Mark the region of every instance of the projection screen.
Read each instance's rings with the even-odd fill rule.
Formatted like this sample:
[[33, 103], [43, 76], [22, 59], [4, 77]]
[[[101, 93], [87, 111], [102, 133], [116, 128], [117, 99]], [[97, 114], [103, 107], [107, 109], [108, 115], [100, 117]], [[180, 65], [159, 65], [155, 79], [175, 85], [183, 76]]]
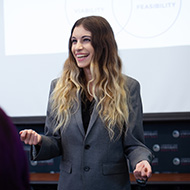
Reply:
[[65, 60], [68, 54], [68, 41], [71, 28], [75, 21], [81, 17], [89, 15], [99, 15], [105, 17], [110, 23], [114, 31], [115, 37], [118, 45], [119, 53], [123, 63], [123, 73], [128, 75], [138, 80], [141, 86], [141, 93], [144, 113], [190, 112], [190, 23], [190, 0], [97, 0], [95, 1], [83, 0], [78, 1], [72, 0], [0, 0], [0, 105], [9, 115], [14, 117], [31, 116], [42, 116], [46, 115], [46, 111], [50, 84], [53, 79], [59, 77]]

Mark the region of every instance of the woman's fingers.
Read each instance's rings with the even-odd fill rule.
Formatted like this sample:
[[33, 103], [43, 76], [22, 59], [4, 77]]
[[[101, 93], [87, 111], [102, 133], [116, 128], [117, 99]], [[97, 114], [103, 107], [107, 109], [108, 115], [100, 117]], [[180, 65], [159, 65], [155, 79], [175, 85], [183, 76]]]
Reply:
[[32, 145], [36, 145], [40, 143], [41, 141], [41, 136], [33, 130], [29, 129], [30, 130], [23, 130], [19, 132], [21, 141], [22, 141], [26, 144]]
[[151, 177], [152, 172], [150, 164], [149, 165], [148, 161], [144, 160], [145, 161], [142, 161], [136, 165], [136, 168], [133, 173], [134, 173], [135, 178], [138, 179], [146, 181], [149, 177]]

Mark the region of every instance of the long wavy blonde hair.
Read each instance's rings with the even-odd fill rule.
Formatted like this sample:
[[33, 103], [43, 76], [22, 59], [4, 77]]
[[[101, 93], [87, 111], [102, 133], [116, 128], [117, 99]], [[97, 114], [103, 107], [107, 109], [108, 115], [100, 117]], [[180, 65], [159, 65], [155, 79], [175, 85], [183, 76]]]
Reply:
[[[92, 95], [97, 103], [98, 102], [96, 109], [98, 110], [99, 115], [108, 131], [111, 141], [115, 135], [115, 128], [119, 129], [119, 136], [121, 135], [124, 129], [124, 123], [128, 123], [129, 110], [127, 102], [128, 96], [124, 77], [122, 74], [122, 64], [119, 56], [114, 34], [110, 25], [104, 17], [96, 16], [90, 16], [88, 17], [84, 17], [76, 21], [71, 31], [69, 42], [69, 56], [64, 65], [62, 74], [57, 83], [51, 97], [52, 106], [52, 110], [55, 116], [56, 124], [55, 131], [61, 128], [65, 129], [73, 113], [79, 108], [79, 102], [78, 97], [83, 93]], [[87, 30], [91, 32], [92, 36], [91, 42], [94, 49], [94, 56], [90, 66], [92, 77], [91, 81], [86, 82], [83, 70], [77, 66], [75, 59], [71, 51], [72, 44], [71, 39], [74, 28], [81, 25]], [[92, 92], [89, 91], [89, 83], [93, 84], [92, 88]]]

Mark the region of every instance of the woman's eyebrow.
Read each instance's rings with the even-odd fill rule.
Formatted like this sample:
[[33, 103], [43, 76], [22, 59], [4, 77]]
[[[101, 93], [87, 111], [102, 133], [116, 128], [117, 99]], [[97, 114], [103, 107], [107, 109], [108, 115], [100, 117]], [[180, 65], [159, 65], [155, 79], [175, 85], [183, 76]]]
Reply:
[[[91, 38], [91, 36], [89, 35], [85, 35], [81, 37], [81, 39], [88, 38], [92, 39]], [[71, 40], [74, 40], [78, 38], [74, 36], [73, 36], [72, 35]]]
[[[91, 38], [91, 36], [89, 35], [85, 35], [80, 38], [86, 38], [87, 37]], [[77, 38], [74, 36], [70, 37], [73, 38]]]
[[91, 36], [89, 35], [85, 35], [81, 37], [83, 38], [90, 37], [91, 39]]

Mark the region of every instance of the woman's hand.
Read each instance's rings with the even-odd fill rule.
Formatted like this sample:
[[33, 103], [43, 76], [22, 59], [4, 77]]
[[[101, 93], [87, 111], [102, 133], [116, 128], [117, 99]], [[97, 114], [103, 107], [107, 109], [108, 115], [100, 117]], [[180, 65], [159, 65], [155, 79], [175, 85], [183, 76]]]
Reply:
[[23, 141], [25, 144], [34, 145], [40, 144], [42, 139], [41, 135], [40, 135], [36, 132], [34, 130], [28, 129], [30, 130], [23, 130], [19, 132], [21, 141]]
[[134, 171], [133, 172], [134, 175], [137, 181], [138, 180], [147, 181], [148, 178], [150, 178], [152, 174], [152, 170], [150, 165], [148, 161], [146, 160], [144, 160], [142, 161], [137, 164], [136, 163], [136, 167]]

